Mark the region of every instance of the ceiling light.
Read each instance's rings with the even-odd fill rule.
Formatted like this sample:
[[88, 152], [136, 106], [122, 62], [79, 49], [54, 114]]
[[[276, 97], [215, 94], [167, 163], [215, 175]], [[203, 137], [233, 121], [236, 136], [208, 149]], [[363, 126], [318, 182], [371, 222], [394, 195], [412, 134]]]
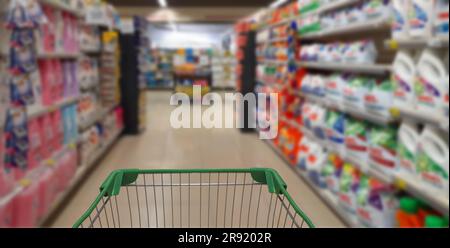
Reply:
[[288, 1], [286, 0], [278, 0], [274, 2], [270, 5], [270, 8], [276, 8], [282, 5]]
[[158, 0], [160, 6], [164, 8], [168, 6], [167, 1], [165, 0]]

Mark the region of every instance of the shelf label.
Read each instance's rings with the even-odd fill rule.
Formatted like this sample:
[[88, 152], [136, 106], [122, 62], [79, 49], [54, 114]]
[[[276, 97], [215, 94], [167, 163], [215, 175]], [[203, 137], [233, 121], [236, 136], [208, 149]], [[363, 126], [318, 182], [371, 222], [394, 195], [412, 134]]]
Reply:
[[406, 181], [402, 179], [398, 178], [394, 181], [394, 185], [399, 189], [404, 191], [408, 189], [407, 188], [408, 185]]
[[391, 108], [390, 111], [391, 116], [394, 118], [399, 118], [401, 115], [401, 113], [400, 109], [396, 108]]
[[30, 186], [32, 182], [31, 181], [30, 179], [21, 179], [19, 182], [19, 183], [22, 187], [26, 187]]
[[394, 40], [390, 40], [389, 42], [388, 40], [388, 47], [393, 50], [397, 50], [399, 49], [399, 45], [398, 41]]

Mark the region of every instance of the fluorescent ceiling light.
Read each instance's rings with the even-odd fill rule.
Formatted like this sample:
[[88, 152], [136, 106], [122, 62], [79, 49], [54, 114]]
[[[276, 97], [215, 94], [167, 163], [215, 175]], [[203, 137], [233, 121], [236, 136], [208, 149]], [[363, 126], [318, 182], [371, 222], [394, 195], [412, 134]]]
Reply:
[[158, 0], [160, 6], [164, 8], [168, 6], [167, 1], [165, 0]]
[[270, 8], [276, 8], [282, 5], [288, 1], [286, 0], [278, 0], [274, 2], [270, 5]]

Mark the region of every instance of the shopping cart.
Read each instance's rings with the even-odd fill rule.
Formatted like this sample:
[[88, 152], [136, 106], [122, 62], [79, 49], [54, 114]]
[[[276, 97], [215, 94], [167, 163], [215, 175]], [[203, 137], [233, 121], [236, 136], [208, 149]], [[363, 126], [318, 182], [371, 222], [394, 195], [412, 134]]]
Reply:
[[132, 227], [143, 228], [269, 228], [292, 228], [315, 227], [310, 220], [296, 204], [286, 190], [287, 186], [277, 172], [271, 169], [254, 168], [256, 169], [189, 170], [120, 170], [112, 172], [100, 188], [101, 193], [87, 211], [75, 224], [73, 228], [128, 228]]

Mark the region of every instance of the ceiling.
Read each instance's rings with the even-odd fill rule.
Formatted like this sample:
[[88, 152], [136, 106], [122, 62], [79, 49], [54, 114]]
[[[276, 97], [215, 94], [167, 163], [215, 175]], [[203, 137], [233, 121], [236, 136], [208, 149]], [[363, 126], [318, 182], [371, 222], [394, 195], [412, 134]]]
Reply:
[[[224, 0], [167, 0], [169, 7], [230, 7], [237, 7], [235, 8], [244, 7], [260, 7], [267, 6], [275, 0], [242, 0], [238, 1]], [[118, 7], [124, 7], [122, 6], [133, 7], [139, 6], [154, 7], [159, 7], [158, 0], [109, 0], [112, 4]]]

